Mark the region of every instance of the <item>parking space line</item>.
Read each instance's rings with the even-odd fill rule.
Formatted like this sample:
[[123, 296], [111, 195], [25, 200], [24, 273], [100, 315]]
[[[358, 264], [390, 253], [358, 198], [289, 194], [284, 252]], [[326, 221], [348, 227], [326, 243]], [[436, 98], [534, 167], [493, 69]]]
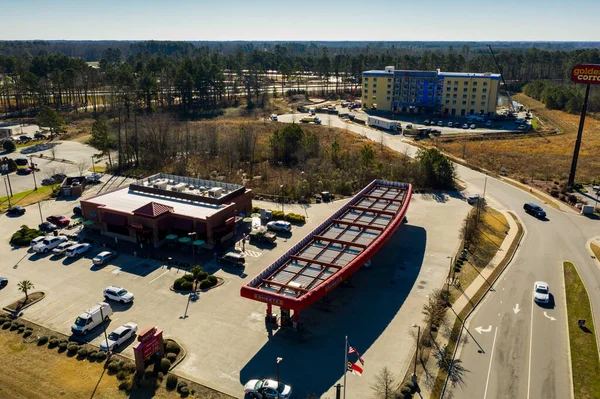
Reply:
[[117, 267], [119, 266], [112, 265], [114, 266], [107, 266], [100, 270], [103, 272], [106, 273], [110, 273], [121, 268]]
[[59, 325], [54, 327], [56, 329], [57, 329], [69, 323], [73, 323], [77, 317], [78, 317], [80, 313], [77, 314], [67, 319]]
[[168, 270], [166, 271], [160, 275], [149, 282], [149, 284], [153, 284], [152, 283], [160, 278], [166, 274], [170, 272], [170, 270]]
[[53, 302], [52, 302], [44, 307], [43, 307], [35, 312], [31, 314], [29, 314], [25, 313], [26, 316], [31, 317], [35, 316], [44, 310], [56, 303], [61, 301], [62, 300], [57, 300]]
[[112, 272], [114, 274], [119, 274], [123, 272], [126, 272], [133, 269], [137, 267], [144, 262], [144, 259], [137, 258], [125, 263], [127, 264], [129, 263], [133, 263], [131, 265], [125, 268], [119, 268], [119, 269]]
[[76, 305], [75, 304], [71, 304], [71, 305], [64, 309], [58, 313], [55, 314], [47, 319], [46, 319], [40, 322], [42, 323], [45, 323], [59, 315], [65, 312], [69, 309]]

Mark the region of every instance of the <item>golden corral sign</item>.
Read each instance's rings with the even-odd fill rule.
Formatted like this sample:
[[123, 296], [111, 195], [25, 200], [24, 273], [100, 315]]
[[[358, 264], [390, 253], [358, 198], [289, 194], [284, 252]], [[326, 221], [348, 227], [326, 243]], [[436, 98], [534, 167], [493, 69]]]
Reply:
[[600, 84], [600, 65], [590, 64], [586, 64], [582, 65], [578, 65], [574, 67], [571, 72], [571, 80], [576, 83], [595, 84]]

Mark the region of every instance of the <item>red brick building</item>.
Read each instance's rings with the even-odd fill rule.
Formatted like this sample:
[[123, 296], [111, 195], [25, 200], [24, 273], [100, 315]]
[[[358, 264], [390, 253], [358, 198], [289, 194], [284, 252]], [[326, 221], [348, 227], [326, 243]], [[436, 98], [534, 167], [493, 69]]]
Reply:
[[212, 248], [219, 243], [226, 241], [233, 237], [236, 221], [236, 215], [250, 214], [252, 206], [252, 191], [243, 186], [212, 181], [165, 174], [158, 174], [136, 181], [128, 186], [97, 195], [81, 201], [84, 220], [93, 222], [90, 227], [98, 230], [101, 234], [132, 242], [151, 245], [158, 247], [164, 244], [168, 235], [176, 235], [180, 237], [191, 235], [194, 240], [204, 240], [206, 248]]

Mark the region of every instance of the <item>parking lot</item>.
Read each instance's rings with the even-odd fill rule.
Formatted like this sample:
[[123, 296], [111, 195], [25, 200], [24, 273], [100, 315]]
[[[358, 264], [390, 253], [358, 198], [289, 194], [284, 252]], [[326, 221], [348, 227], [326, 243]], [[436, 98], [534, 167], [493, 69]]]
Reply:
[[[184, 272], [154, 260], [135, 257], [130, 253], [122, 253], [108, 265], [99, 269], [92, 267], [91, 258], [104, 249], [97, 244], [80, 259], [33, 254], [28, 248], [14, 249], [8, 245], [8, 238], [22, 224], [36, 225], [40, 222], [36, 207], [30, 207], [24, 216], [16, 218], [0, 216], [0, 249], [4, 255], [0, 275], [9, 279], [9, 285], [0, 292], [0, 305], [5, 306], [22, 296], [15, 287], [18, 281], [28, 279], [34, 283], [37, 291], [45, 292], [47, 298], [23, 311], [23, 317], [65, 334], [70, 334], [70, 326], [80, 313], [103, 299], [102, 291], [109, 285], [122, 286], [136, 295], [132, 305], [113, 304], [114, 314], [107, 328], [109, 332], [126, 322], [133, 321], [142, 329], [154, 323], [165, 331], [165, 335], [176, 339], [189, 351], [186, 359], [177, 368], [178, 372], [209, 386], [239, 397], [247, 379], [275, 376], [275, 357], [284, 357], [280, 376], [302, 398], [309, 392], [334, 397], [333, 387], [342, 377], [340, 349], [344, 335], [350, 335], [352, 343], [368, 362], [363, 379], [353, 377], [350, 398], [371, 396], [370, 383], [381, 367], [389, 366], [398, 371], [406, 370], [413, 349], [413, 339], [409, 332], [413, 323], [421, 323], [420, 309], [431, 290], [440, 286], [447, 272], [448, 256], [454, 251], [458, 242], [457, 228], [469, 207], [462, 198], [451, 198], [445, 195], [415, 195], [409, 208], [407, 221], [373, 259], [373, 267], [360, 271], [330, 295], [327, 302], [317, 304], [299, 315], [307, 330], [301, 337], [291, 330], [267, 330], [264, 321], [265, 305], [239, 296], [240, 288], [339, 207], [344, 201], [307, 206], [287, 205], [285, 210], [308, 215], [307, 224], [293, 229], [291, 236], [280, 236], [275, 247], [271, 249], [246, 244], [246, 264], [243, 269], [215, 263], [211, 256], [202, 257], [204, 269], [224, 279], [224, 285], [200, 295], [197, 301], [188, 303], [187, 318], [183, 318], [189, 297], [169, 290], [172, 282]], [[44, 214], [59, 213], [69, 215], [74, 202], [46, 201], [42, 208]], [[102, 328], [97, 328], [84, 338], [98, 345], [101, 340]], [[274, 204], [255, 201], [255, 205], [276, 208]], [[132, 356], [131, 344], [122, 350], [126, 356]], [[312, 362], [319, 355], [319, 365]]]

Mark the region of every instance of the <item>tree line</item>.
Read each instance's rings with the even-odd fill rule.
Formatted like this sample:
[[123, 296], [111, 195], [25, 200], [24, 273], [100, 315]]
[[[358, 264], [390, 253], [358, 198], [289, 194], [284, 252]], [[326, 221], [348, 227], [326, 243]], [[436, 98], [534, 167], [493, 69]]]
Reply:
[[[581, 113], [585, 95], [585, 85], [569, 83], [560, 83], [537, 80], [526, 84], [523, 88], [523, 92], [527, 95], [545, 104], [547, 108], [552, 109], [563, 110], [570, 113], [577, 114]], [[600, 91], [597, 86], [592, 85], [590, 91], [588, 102], [588, 112], [600, 112]]]

